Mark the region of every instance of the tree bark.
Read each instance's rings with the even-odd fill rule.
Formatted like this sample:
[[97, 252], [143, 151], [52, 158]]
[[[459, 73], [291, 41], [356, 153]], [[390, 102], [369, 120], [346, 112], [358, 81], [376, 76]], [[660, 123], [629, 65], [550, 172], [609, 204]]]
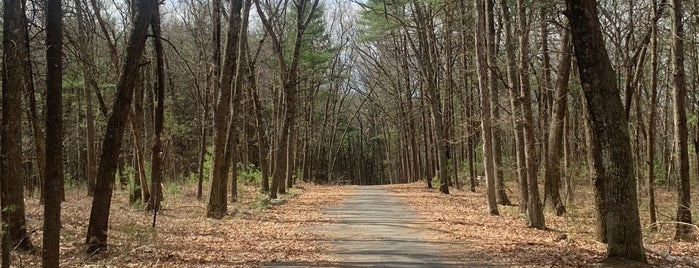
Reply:
[[239, 43], [239, 36], [241, 25], [241, 12], [243, 0], [235, 0], [231, 2], [229, 14], [229, 19], [228, 36], [225, 47], [224, 58], [218, 85], [218, 97], [214, 115], [215, 134], [214, 141], [214, 149], [211, 180], [211, 186], [209, 200], [207, 207], [207, 217], [212, 218], [219, 219], [226, 215], [227, 211], [227, 200], [226, 196], [228, 181], [228, 173], [230, 165], [230, 161], [226, 154], [226, 149], [229, 131], [231, 116], [231, 103], [234, 93], [234, 88], [235, 70], [238, 61]]
[[570, 76], [572, 54], [570, 40], [570, 34], [568, 30], [564, 29], [563, 38], [561, 42], [562, 51], [561, 59], [558, 69], [558, 75], [556, 81], [556, 94], [554, 102], [553, 110], [548, 139], [549, 149], [547, 152], [545, 175], [545, 204], [554, 210], [557, 216], [563, 215], [566, 209], [560, 197], [561, 176], [566, 176], [566, 174], [561, 174], [561, 168], [560, 163], [563, 151], [563, 130], [566, 116], [569, 74]]
[[48, 268], [59, 267], [59, 260], [61, 213], [61, 189], [63, 178], [63, 128], [62, 93], [63, 66], [62, 57], [63, 44], [62, 25], [62, 15], [61, 0], [49, 0], [47, 4], [46, 17], [46, 59], [47, 67], [46, 86], [47, 91], [46, 106], [46, 128], [47, 132], [46, 139], [47, 148], [46, 154], [45, 194], [43, 232], [42, 267]]
[[520, 94], [524, 136], [524, 158], [526, 166], [526, 173], [528, 189], [527, 214], [527, 226], [540, 229], [545, 229], [545, 221], [538, 188], [536, 150], [534, 125], [532, 113], [530, 85], [529, 80], [529, 25], [527, 21], [527, 8], [523, 0], [517, 2], [518, 9], [519, 27], [520, 32], [519, 69]]
[[164, 87], [165, 89], [163, 47], [161, 38], [160, 13], [157, 6], [151, 19], [151, 27], [153, 35], [152, 39], [155, 52], [156, 66], [156, 81], [154, 90], [156, 103], [154, 109], [154, 126], [152, 146], [151, 165], [151, 188], [152, 192], [145, 210], [153, 210], [156, 214], [160, 209], [160, 205], [162, 193], [161, 185], [162, 181], [163, 165], [163, 154], [161, 137], [163, 129], [164, 105], [165, 98]]
[[491, 122], [490, 113], [490, 92], [488, 84], [486, 35], [486, 33], [485, 5], [483, 0], [474, 0], [476, 16], [476, 29], [475, 42], [476, 50], [478, 83], [480, 90], [481, 112], [481, 130], [483, 142], [483, 159], [485, 170], [488, 210], [491, 215], [499, 215], [496, 198], [494, 161], [493, 163]]
[[3, 38], [2, 95], [2, 117], [0, 169], [2, 176], [0, 180], [0, 203], [2, 207], [2, 223], [3, 236], [2, 245], [3, 265], [9, 265], [9, 250], [17, 245], [24, 250], [32, 249], [33, 247], [27, 234], [25, 216], [24, 193], [24, 175], [22, 163], [22, 114], [21, 110], [22, 94], [25, 84], [25, 63], [29, 60], [22, 51], [27, 48], [22, 46], [26, 29], [21, 1], [6, 1], [2, 2], [4, 10], [3, 23]]
[[147, 31], [156, 1], [148, 0], [142, 0], [139, 4], [138, 13], [134, 22], [128, 42], [128, 47], [117, 86], [117, 96], [114, 102], [112, 112], [109, 117], [102, 148], [95, 191], [86, 238], [87, 252], [91, 253], [106, 248], [110, 206], [117, 165], [118, 156], [131, 103], [136, 74], [138, 70], [138, 62], [144, 50]]
[[586, 103], [589, 119], [592, 162], [593, 179], [597, 185], [597, 197], [601, 196], [603, 213], [606, 228], [607, 254], [608, 258], [622, 258], [642, 262], [646, 261], [643, 245], [636, 193], [636, 183], [633, 168], [628, 127], [620, 94], [620, 90], [615, 83], [614, 72], [606, 50], [600, 24], [597, 15], [597, 1], [566, 0], [567, 12], [570, 24], [573, 46]]
[[495, 37], [496, 33], [495, 24], [494, 0], [486, 0], [486, 30], [487, 38], [486, 38], [488, 70], [488, 85], [490, 93], [490, 111], [491, 121], [496, 123], [491, 127], [493, 142], [492, 140], [493, 150], [494, 177], [495, 183], [497, 203], [501, 205], [512, 205], [507, 195], [504, 177], [502, 158], [501, 132], [498, 126], [500, 118], [499, 105], [499, 89], [498, 82], [495, 71], [497, 67], [496, 56], [496, 50]]
[[501, 8], [502, 16], [505, 20], [504, 25], [504, 40], [506, 53], [507, 77], [507, 81], [509, 86], [510, 104], [511, 104], [515, 143], [516, 170], [519, 186], [520, 197], [519, 210], [520, 213], [526, 213], [528, 198], [528, 186], [525, 172], [524, 139], [524, 132], [521, 117], [521, 101], [519, 97], [520, 87], [517, 72], [517, 65], [515, 47], [515, 41], [512, 35], [512, 17], [506, 0], [501, 0]]
[[678, 180], [677, 219], [678, 223], [676, 227], [675, 239], [689, 241], [694, 240], [693, 228], [690, 225], [692, 224], [690, 187], [689, 170], [688, 141], [688, 133], [686, 107], [685, 103], [687, 98], [686, 77], [684, 63], [684, 50], [683, 9], [681, 0], [672, 0], [673, 11], [672, 46], [673, 84], [674, 88], [673, 101], [673, 107], [675, 134], [674, 140], [676, 148], [675, 153], [675, 158], [677, 162], [678, 174]]

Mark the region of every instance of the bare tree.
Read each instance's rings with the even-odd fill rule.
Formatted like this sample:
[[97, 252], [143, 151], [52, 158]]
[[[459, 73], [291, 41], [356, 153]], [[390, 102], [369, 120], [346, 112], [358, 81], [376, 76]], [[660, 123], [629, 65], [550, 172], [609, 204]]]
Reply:
[[512, 122], [514, 130], [515, 151], [516, 159], [516, 171], [519, 184], [520, 199], [519, 210], [522, 214], [526, 212], [528, 198], [528, 189], [527, 178], [525, 172], [526, 167], [524, 151], [524, 132], [521, 113], [521, 100], [519, 96], [520, 87], [517, 70], [517, 65], [515, 46], [515, 41], [512, 35], [512, 17], [506, 0], [501, 0], [501, 11], [504, 22], [504, 42], [506, 53], [506, 64], [507, 82], [509, 89], [510, 101], [512, 112]]
[[673, 81], [674, 91], [673, 97], [674, 109], [675, 145], [677, 149], [675, 150], [679, 179], [678, 183], [677, 220], [675, 240], [693, 240], [692, 218], [690, 207], [691, 200], [690, 191], [689, 166], [688, 145], [688, 133], [686, 107], [687, 92], [685, 68], [684, 63], [684, 51], [683, 8], [681, 0], [672, 0], [673, 9], [672, 48]]
[[520, 0], [517, 3], [518, 10], [519, 28], [520, 37], [519, 42], [519, 77], [521, 106], [524, 135], [524, 152], [528, 190], [527, 213], [527, 226], [540, 229], [545, 229], [545, 221], [538, 188], [536, 150], [534, 124], [532, 113], [532, 106], [529, 76], [529, 33], [530, 29], [527, 19], [528, 17], [527, 6], [524, 1]]
[[561, 42], [562, 50], [561, 60], [558, 67], [558, 75], [556, 81], [556, 92], [548, 139], [549, 150], [547, 150], [545, 176], [545, 203], [555, 211], [556, 215], [561, 216], [565, 211], [565, 207], [562, 202], [559, 189], [561, 184], [561, 168], [560, 163], [563, 151], [563, 130], [566, 115], [568, 92], [568, 84], [570, 75], [572, 52], [570, 41], [570, 34], [568, 30], [564, 29], [563, 38]]
[[499, 84], [495, 71], [497, 69], [495, 35], [496, 37], [495, 20], [495, 0], [486, 0], [486, 41], [488, 69], [488, 85], [490, 93], [490, 111], [491, 121], [495, 122], [495, 125], [491, 127], [492, 135], [494, 173], [496, 192], [496, 198], [499, 205], [510, 205], [511, 203], [507, 195], [504, 177], [502, 157], [502, 139], [501, 135], [502, 131], [498, 127], [500, 119], [499, 97]]
[[[647, 177], [649, 217], [651, 225], [654, 231], [656, 228], [655, 224], [657, 222], [655, 198], [655, 123], [657, 115], [657, 110], [656, 105], [658, 97], [658, 40], [658, 25], [657, 21], [653, 21], [651, 25], [651, 34], [652, 34], [650, 43], [651, 63], [650, 100], [646, 141], [646, 151]], [[653, 13], [658, 14], [658, 0], [653, 0], [652, 5]]]
[[488, 208], [491, 215], [499, 215], [496, 199], [495, 178], [495, 174], [492, 148], [492, 136], [490, 112], [490, 95], [488, 83], [486, 35], [486, 10], [483, 0], [475, 0], [474, 4], [476, 16], [476, 36], [475, 34], [478, 83], [480, 89], [481, 113], [481, 130], [483, 142], [483, 155], [485, 170], [488, 204]]

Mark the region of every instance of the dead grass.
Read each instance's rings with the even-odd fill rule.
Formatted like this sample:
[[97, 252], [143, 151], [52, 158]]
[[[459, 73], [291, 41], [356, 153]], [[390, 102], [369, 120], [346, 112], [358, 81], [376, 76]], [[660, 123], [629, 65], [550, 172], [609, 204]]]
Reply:
[[[606, 246], [594, 240], [593, 194], [590, 187], [578, 186], [575, 190], [575, 204], [567, 207], [569, 212], [563, 217], [557, 217], [550, 212], [546, 211], [546, 223], [549, 230], [543, 231], [526, 227], [526, 222], [516, 206], [499, 206], [501, 216], [489, 216], [483, 186], [479, 187], [476, 193], [461, 191], [451, 188], [451, 194], [447, 196], [440, 193], [435, 189], [427, 189], [423, 183], [418, 183], [386, 186], [397, 195], [407, 201], [436, 232], [428, 239], [449, 244], [461, 244], [465, 246], [444, 248], [445, 257], [460, 263], [484, 263], [514, 266], [574, 267], [593, 265], [604, 259]], [[657, 233], [651, 233], [649, 228], [644, 228], [644, 242], [646, 246], [664, 251], [670, 250], [671, 255], [693, 258], [697, 261], [699, 254], [699, 243], [675, 242], [671, 239], [675, 229], [668, 225], [662, 228]], [[671, 220], [665, 215], [674, 215], [674, 195], [665, 189], [657, 189], [659, 215], [661, 220]], [[674, 265], [654, 254], [648, 253], [649, 264], [660, 266]], [[647, 205], [641, 205], [642, 225], [648, 226]], [[519, 198], [516, 192], [509, 192], [510, 201], [517, 203]], [[513, 183], [509, 189], [517, 189]], [[568, 238], [562, 239], [563, 233]]]
[[[84, 242], [90, 211], [91, 199], [85, 195], [84, 189], [68, 189], [67, 202], [63, 203], [61, 238], [61, 267], [80, 267], [90, 265], [101, 267], [252, 267], [277, 261], [310, 262], [332, 262], [328, 252], [327, 239], [321, 239], [317, 235], [303, 231], [299, 227], [331, 220], [321, 216], [321, 211], [324, 207], [337, 205], [353, 187], [323, 186], [301, 184], [284, 197], [285, 203], [272, 205], [265, 201], [254, 186], [240, 186], [239, 202], [229, 205], [230, 214], [220, 221], [205, 218], [206, 200], [196, 200], [196, 188], [192, 185], [166, 187], [163, 209], [158, 216], [156, 228], [151, 228], [152, 213], [129, 207], [127, 192], [116, 190], [112, 203], [109, 236], [109, 250], [93, 256], [84, 253]], [[41, 246], [41, 229], [43, 209], [35, 199], [27, 199], [27, 227], [32, 233], [30, 237], [34, 245]], [[13, 267], [40, 267], [40, 251], [32, 253], [13, 252]]]

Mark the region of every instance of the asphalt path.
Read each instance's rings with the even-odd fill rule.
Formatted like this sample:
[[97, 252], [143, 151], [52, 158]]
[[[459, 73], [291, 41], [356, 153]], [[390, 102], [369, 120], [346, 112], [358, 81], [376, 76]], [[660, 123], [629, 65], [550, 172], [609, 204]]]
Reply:
[[380, 186], [359, 186], [340, 206], [327, 209], [325, 213], [336, 220], [332, 223], [314, 227], [315, 231], [331, 236], [331, 245], [334, 257], [339, 260], [338, 266], [350, 267], [451, 267], [451, 265], [444, 264], [440, 258], [437, 245], [432, 244], [423, 239], [426, 232], [426, 226], [418, 222], [419, 218], [417, 213], [410, 208], [406, 203]]

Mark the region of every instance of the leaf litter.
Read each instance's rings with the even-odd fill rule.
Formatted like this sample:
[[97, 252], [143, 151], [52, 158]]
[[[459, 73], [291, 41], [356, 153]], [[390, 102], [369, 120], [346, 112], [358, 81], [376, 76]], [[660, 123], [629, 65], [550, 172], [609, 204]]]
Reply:
[[[196, 187], [192, 185], [177, 185], [180, 189], [174, 193], [165, 192], [165, 199], [162, 204], [163, 208], [158, 215], [156, 228], [151, 228], [152, 213], [129, 206], [127, 191], [116, 190], [112, 202], [109, 232], [109, 249], [91, 256], [85, 253], [84, 238], [88, 223], [92, 198], [86, 196], [83, 189], [66, 189], [66, 200], [62, 206], [61, 250], [60, 267], [255, 267], [276, 262], [329, 263], [333, 261], [329, 253], [329, 242], [327, 238], [304, 230], [304, 226], [333, 221], [321, 214], [323, 208], [338, 205], [352, 187], [324, 186], [301, 183], [282, 197], [284, 201], [271, 202], [253, 185], [239, 185], [238, 202], [228, 204], [229, 214], [220, 220], [205, 218], [207, 196], [200, 200], [196, 200]], [[34, 253], [12, 251], [12, 267], [39, 267], [41, 256], [40, 249], [41, 245], [43, 210], [35, 198], [27, 198], [27, 224], [31, 240], [38, 248]]]
[[[519, 213], [517, 206], [499, 206], [500, 216], [489, 216], [484, 189], [480, 186], [475, 193], [451, 188], [450, 195], [441, 194], [437, 189], [427, 188], [423, 182], [409, 184], [387, 185], [386, 188], [405, 201], [420, 215], [421, 221], [430, 231], [427, 236], [428, 240], [442, 246], [441, 251], [442, 257], [452, 263], [458, 263], [466, 265], [502, 265], [510, 267], [576, 267], [605, 266], [599, 263], [605, 258], [606, 246], [595, 240], [592, 190], [580, 185], [576, 191], [576, 205], [567, 207], [568, 213], [562, 217], [558, 217], [546, 209], [546, 223], [549, 230], [539, 230], [527, 227], [524, 215]], [[672, 224], [656, 232], [651, 232], [649, 228], [644, 228], [644, 247], [653, 249], [658, 248], [671, 251], [671, 256], [678, 256], [699, 264], [699, 242], [676, 242], [671, 240], [675, 230]], [[673, 193], [663, 189], [657, 190], [659, 215], [674, 213]], [[686, 263], [669, 260], [650, 251], [646, 251], [650, 266], [663, 267], [689, 267]], [[640, 212], [643, 225], [648, 226], [647, 209], [642, 206]], [[612, 267], [637, 267], [639, 264], [624, 264], [614, 263]], [[517, 193], [509, 192], [511, 201], [515, 203], [518, 198]]]

